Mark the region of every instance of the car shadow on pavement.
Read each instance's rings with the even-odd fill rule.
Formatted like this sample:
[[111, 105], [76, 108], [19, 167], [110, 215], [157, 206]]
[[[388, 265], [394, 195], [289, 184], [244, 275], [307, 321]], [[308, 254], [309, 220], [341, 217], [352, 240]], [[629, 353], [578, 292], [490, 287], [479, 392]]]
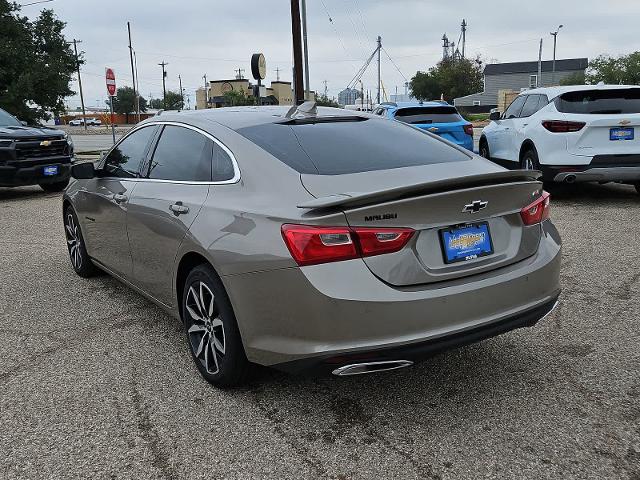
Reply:
[[628, 202], [640, 202], [640, 196], [633, 186], [614, 183], [601, 184], [595, 183], [559, 184], [549, 184], [545, 183], [545, 188], [552, 196], [552, 202], [556, 201], [583, 202], [592, 202], [596, 201], [600, 204], [605, 204], [618, 205], [621, 201]]

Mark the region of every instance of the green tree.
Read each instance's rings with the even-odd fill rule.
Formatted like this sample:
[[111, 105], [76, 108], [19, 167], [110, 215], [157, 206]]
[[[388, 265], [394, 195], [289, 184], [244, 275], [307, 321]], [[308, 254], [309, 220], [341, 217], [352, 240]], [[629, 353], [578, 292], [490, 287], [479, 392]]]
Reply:
[[163, 98], [151, 99], [149, 103], [149, 107], [154, 109], [175, 110], [182, 110], [184, 107], [184, 102], [182, 97], [179, 92], [170, 90], [166, 92], [166, 107]]
[[562, 79], [559, 83], [563, 86], [580, 85], [584, 85], [586, 81], [585, 73], [581, 72], [576, 72]]
[[339, 107], [339, 105], [335, 100], [334, 98], [330, 98], [323, 94], [322, 95], [318, 95], [316, 99], [316, 105], [318, 106], [335, 107]]
[[52, 10], [42, 10], [38, 18], [33, 21], [20, 15], [19, 5], [4, 0], [0, 0], [0, 107], [15, 115], [21, 119], [32, 123], [50, 118], [50, 113], [56, 115], [65, 111], [64, 98], [74, 94], [70, 86], [76, 67], [75, 56], [71, 47], [63, 35], [65, 23], [57, 19]]
[[244, 92], [231, 90], [223, 94], [224, 99], [227, 106], [241, 106], [254, 105], [255, 103], [254, 97], [247, 96]]
[[588, 84], [596, 84], [602, 81], [607, 84], [621, 84], [636, 85], [640, 83], [640, 50], [629, 54], [616, 57], [612, 57], [607, 55], [601, 55], [591, 61], [587, 73], [586, 79]]
[[410, 85], [412, 95], [420, 100], [431, 100], [438, 99], [442, 96], [449, 102], [456, 98], [482, 91], [483, 85], [483, 61], [478, 57], [474, 59], [452, 58], [443, 60], [426, 72], [418, 71], [411, 80]]
[[[129, 115], [136, 112], [136, 101], [133, 88], [127, 86], [125, 87], [121, 87], [117, 89], [116, 95], [113, 99], [113, 108], [115, 113], [124, 114], [126, 118], [126, 123], [129, 124]], [[141, 96], [139, 98], [141, 112], [146, 112], [147, 108], [147, 100]]]

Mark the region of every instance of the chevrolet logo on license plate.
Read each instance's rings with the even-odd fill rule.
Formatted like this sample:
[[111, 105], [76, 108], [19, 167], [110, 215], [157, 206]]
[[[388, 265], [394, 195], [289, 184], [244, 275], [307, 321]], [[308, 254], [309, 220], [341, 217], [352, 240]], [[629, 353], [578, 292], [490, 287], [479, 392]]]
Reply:
[[45, 147], [46, 147], [50, 146], [52, 142], [49, 140], [45, 140], [40, 142], [40, 146]]

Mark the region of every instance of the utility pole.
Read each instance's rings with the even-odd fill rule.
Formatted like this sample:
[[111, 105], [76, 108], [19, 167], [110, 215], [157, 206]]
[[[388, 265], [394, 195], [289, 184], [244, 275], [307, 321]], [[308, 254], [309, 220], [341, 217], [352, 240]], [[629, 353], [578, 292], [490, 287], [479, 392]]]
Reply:
[[467, 24], [465, 19], [464, 18], [461, 25], [462, 31], [462, 58], [465, 58], [466, 35]]
[[80, 97], [83, 116], [83, 125], [85, 130], [87, 130], [86, 120], [86, 116], [81, 79], [80, 70], [80, 64], [78, 56], [77, 47], [77, 43], [83, 43], [79, 40], [74, 39], [73, 42], [76, 61]]
[[377, 104], [380, 104], [381, 94], [381, 51], [382, 45], [381, 40], [381, 36], [377, 36], [377, 76]]
[[132, 47], [131, 36], [130, 22], [127, 22], [128, 35], [129, 41], [130, 60], [131, 66], [132, 80], [134, 96], [136, 102], [137, 122], [140, 122], [140, 111], [139, 98], [138, 91], [136, 85], [136, 75], [134, 67], [133, 51]]
[[181, 100], [181, 109], [184, 109], [184, 96], [181, 79], [181, 75], [179, 74], [178, 76], [179, 80], [179, 84]]
[[360, 82], [361, 89], [360, 90], [361, 106], [361, 110], [364, 110], [364, 92], [363, 83], [361, 79]]
[[544, 86], [544, 84], [542, 81], [542, 56], [543, 44], [543, 40], [541, 37], [540, 41], [539, 50], [538, 71], [538, 76], [537, 83], [536, 87], [540, 86]]
[[303, 37], [303, 50], [305, 81], [305, 100], [308, 100], [310, 97], [310, 89], [309, 70], [308, 53], [307, 30], [306, 5], [306, 0], [301, 0], [302, 29]]
[[555, 32], [551, 32], [550, 34], [554, 37], [553, 60], [552, 71], [553, 72], [552, 79], [552, 84], [555, 85], [556, 60], [556, 55], [557, 37], [560, 29], [563, 28], [563, 24], [559, 25]]
[[169, 64], [163, 61], [157, 65], [161, 66], [162, 70], [162, 75], [163, 95], [163, 108], [166, 109], [166, 87], [165, 83], [166, 79], [166, 74], [165, 67]]
[[277, 77], [276, 81], [279, 82], [280, 80], [280, 69], [278, 68], [275, 69]]
[[304, 103], [303, 70], [303, 65], [301, 37], [300, 12], [299, 0], [291, 0], [290, 4], [291, 8], [292, 38], [293, 46], [294, 68], [294, 77], [293, 81], [294, 89], [295, 104], [298, 105]]
[[133, 50], [134, 63], [135, 71], [136, 96], [137, 115], [138, 122], [139, 124], [140, 119], [140, 110], [139, 106], [140, 100], [140, 96], [139, 78], [137, 68], [137, 58], [135, 50]]
[[243, 79], [243, 75], [244, 69], [239, 68], [235, 70], [234, 70], [236, 73], [236, 79], [241, 80], [239, 79]]
[[447, 37], [446, 33], [444, 33], [442, 38], [443, 44], [443, 60], [447, 59], [449, 55], [449, 50], [450, 46], [448, 37]]
[[204, 82], [204, 86], [205, 104], [205, 109], [208, 108], [208, 89], [207, 76], [205, 73], [203, 76]]
[[328, 81], [327, 80], [323, 80], [324, 88], [324, 96], [327, 97], [327, 94], [328, 90], [327, 85]]

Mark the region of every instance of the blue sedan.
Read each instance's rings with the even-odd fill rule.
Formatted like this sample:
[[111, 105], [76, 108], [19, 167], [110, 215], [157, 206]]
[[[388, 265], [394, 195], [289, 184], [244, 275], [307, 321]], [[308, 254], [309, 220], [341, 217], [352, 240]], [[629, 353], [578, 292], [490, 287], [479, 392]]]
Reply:
[[473, 126], [460, 115], [454, 106], [442, 101], [432, 101], [428, 102], [382, 103], [372, 112], [390, 119], [401, 121], [431, 132], [463, 148], [473, 151]]

